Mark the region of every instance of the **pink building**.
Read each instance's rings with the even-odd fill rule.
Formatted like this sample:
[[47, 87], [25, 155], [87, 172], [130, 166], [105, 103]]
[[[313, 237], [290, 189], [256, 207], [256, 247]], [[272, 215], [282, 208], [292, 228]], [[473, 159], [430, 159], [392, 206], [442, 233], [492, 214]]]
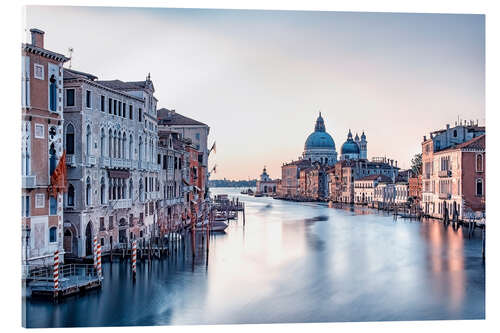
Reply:
[[472, 213], [485, 211], [485, 134], [483, 134], [460, 144], [448, 147], [448, 148], [433, 152], [431, 161], [432, 171], [427, 172], [427, 176], [426, 181], [430, 184], [424, 187], [422, 206], [424, 213], [432, 217], [443, 218], [447, 212], [448, 216], [451, 220], [455, 214], [461, 219]]

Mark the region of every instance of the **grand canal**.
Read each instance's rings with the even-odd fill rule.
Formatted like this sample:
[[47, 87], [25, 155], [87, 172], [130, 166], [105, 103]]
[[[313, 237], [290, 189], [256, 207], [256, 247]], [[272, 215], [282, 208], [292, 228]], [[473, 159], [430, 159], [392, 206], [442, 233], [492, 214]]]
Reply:
[[333, 209], [316, 203], [297, 203], [239, 195], [239, 189], [216, 189], [212, 193], [227, 193], [246, 202], [246, 221], [231, 221], [226, 233], [210, 237], [210, 246], [207, 259], [204, 243], [198, 242], [197, 254], [193, 261], [189, 245], [166, 259], [139, 262], [137, 280], [132, 282], [129, 262], [116, 259], [113, 263], [103, 262], [104, 284], [101, 290], [65, 299], [57, 303], [29, 299], [25, 301], [27, 327], [100, 326], [187, 324], [269, 323], [348, 321], [467, 319], [484, 319], [485, 303], [485, 267], [481, 257], [481, 234], [478, 230], [470, 240], [462, 230], [444, 226], [441, 222], [431, 220], [420, 222], [397, 219], [369, 209]]

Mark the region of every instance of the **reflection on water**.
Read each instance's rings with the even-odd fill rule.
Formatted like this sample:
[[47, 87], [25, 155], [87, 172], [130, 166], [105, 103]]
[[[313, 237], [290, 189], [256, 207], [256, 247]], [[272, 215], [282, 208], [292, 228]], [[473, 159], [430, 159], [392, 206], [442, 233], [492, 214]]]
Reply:
[[257, 198], [240, 195], [238, 190], [214, 189], [215, 193], [229, 193], [246, 202], [246, 223], [231, 221], [226, 233], [209, 237], [209, 253], [199, 234], [196, 243], [196, 257], [192, 256], [190, 243], [180, 247], [177, 253], [161, 261], [139, 262], [136, 283], [132, 282], [129, 261], [103, 264], [105, 280], [102, 290], [66, 299], [55, 304], [37, 300], [27, 300], [27, 326], [34, 327], [246, 323], [353, 321], [441, 319], [471, 319], [484, 318], [484, 265], [481, 258], [481, 236], [478, 231], [471, 239], [465, 238], [461, 228], [444, 227], [441, 222], [430, 220], [421, 222], [402, 220], [364, 207], [333, 209], [322, 204], [285, 202], [263, 197]]

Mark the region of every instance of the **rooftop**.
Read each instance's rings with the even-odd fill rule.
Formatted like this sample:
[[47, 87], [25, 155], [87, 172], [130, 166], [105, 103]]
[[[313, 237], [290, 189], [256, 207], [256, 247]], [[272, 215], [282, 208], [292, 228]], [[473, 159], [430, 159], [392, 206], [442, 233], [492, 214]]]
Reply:
[[383, 175], [377, 174], [373, 174], [361, 178], [356, 181], [371, 181], [378, 180], [381, 182], [392, 182], [392, 180], [390, 177]]
[[203, 123], [188, 117], [182, 115], [178, 113], [174, 110], [169, 110], [165, 108], [162, 108], [157, 111], [158, 121], [158, 125], [165, 125], [169, 126], [174, 125], [189, 125], [204, 126], [208, 126]]

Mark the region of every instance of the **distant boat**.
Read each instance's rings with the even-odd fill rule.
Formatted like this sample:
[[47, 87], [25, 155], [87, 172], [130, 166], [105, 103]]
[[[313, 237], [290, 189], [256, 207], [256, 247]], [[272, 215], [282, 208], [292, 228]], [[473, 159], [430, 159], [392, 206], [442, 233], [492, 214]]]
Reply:
[[224, 222], [220, 221], [214, 221], [211, 226], [210, 229], [211, 232], [223, 232], [228, 226], [228, 224]]

